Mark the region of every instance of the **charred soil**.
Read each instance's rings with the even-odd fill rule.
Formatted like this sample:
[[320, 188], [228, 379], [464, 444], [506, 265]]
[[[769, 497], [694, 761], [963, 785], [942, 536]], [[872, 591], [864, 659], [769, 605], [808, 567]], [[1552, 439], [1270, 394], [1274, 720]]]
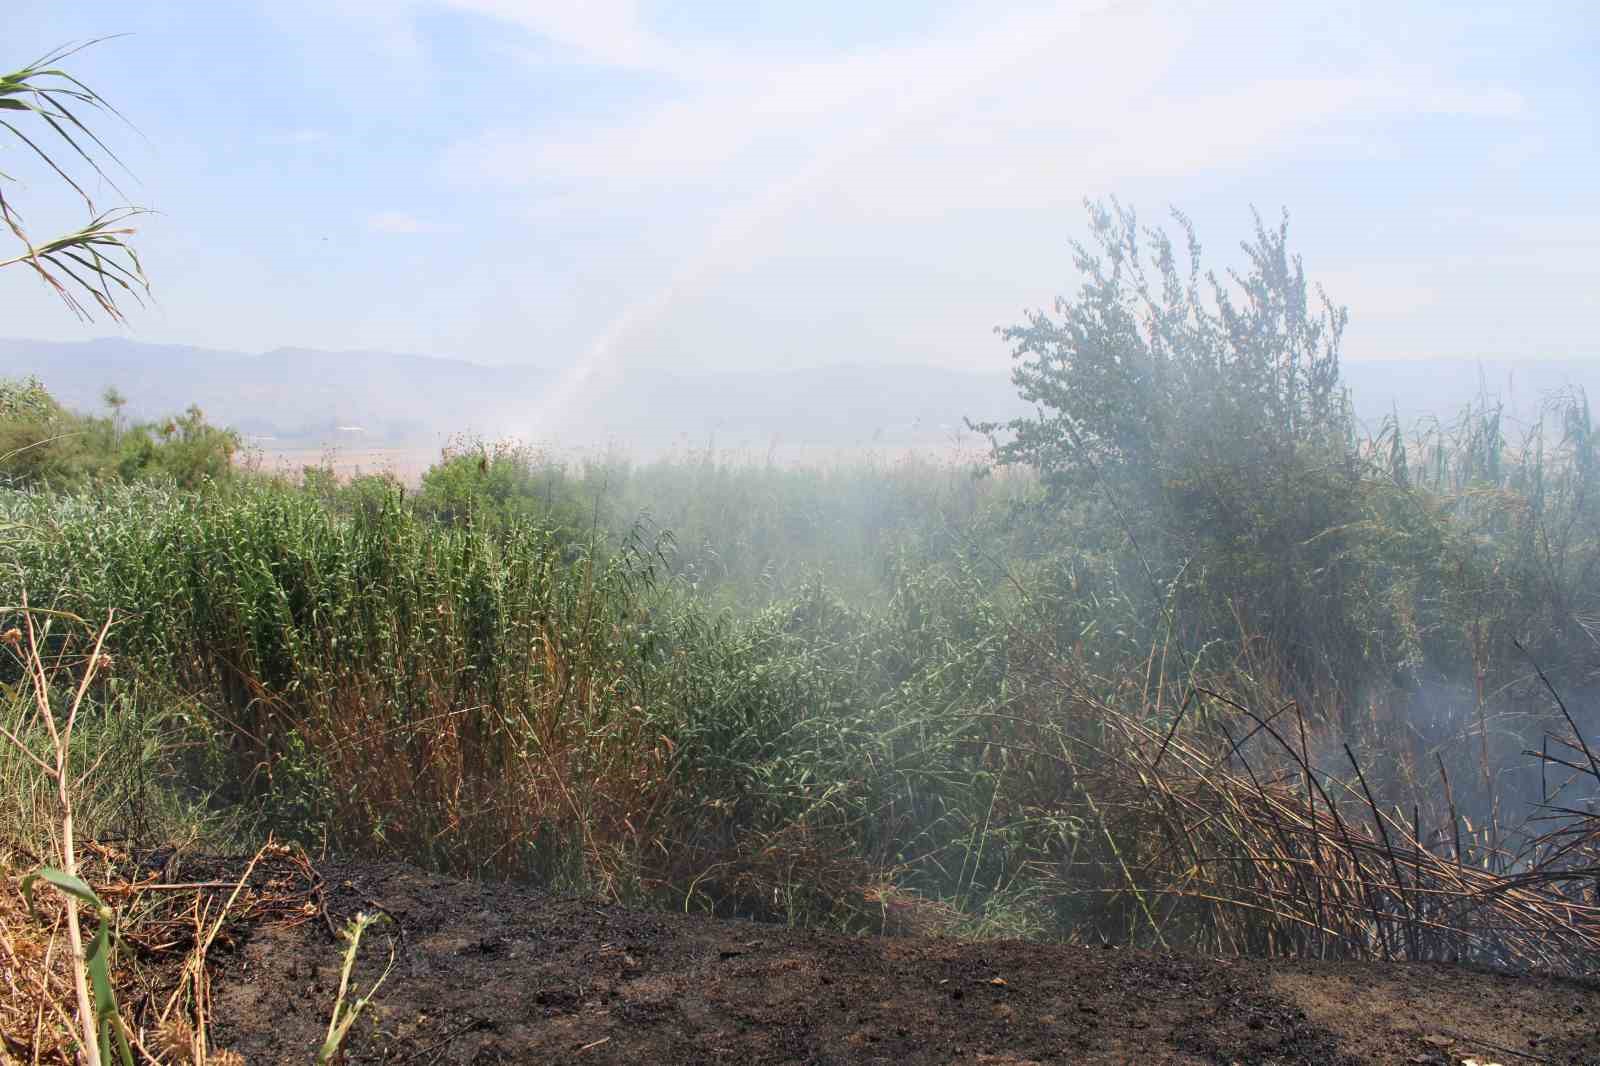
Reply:
[[798, 1063], [986, 1063], [1317, 1064], [1600, 1063], [1600, 989], [1591, 983], [1543, 977], [1517, 977], [1443, 965], [1211, 959], [1079, 946], [844, 936], [693, 916], [638, 911], [506, 885], [457, 881], [398, 865], [323, 867], [312, 894], [325, 916], [293, 922], [270, 914], [235, 924], [212, 957], [213, 1046], [237, 1050], [251, 1063], [308, 1062], [322, 1041], [338, 981], [341, 946], [331, 932], [359, 911], [384, 913], [392, 920], [369, 931], [354, 976], [353, 991], [365, 990], [394, 956], [392, 973], [351, 1033], [345, 1050], [351, 1063]]

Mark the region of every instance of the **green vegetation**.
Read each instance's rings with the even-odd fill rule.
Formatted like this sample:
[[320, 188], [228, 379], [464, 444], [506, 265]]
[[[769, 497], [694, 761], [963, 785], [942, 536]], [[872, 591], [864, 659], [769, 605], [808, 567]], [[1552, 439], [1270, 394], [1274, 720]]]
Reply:
[[190, 490], [231, 477], [242, 442], [235, 432], [210, 425], [196, 406], [177, 416], [125, 426], [121, 414], [122, 400], [113, 388], [107, 392], [109, 415], [101, 417], [66, 411], [36, 379], [21, 381], [0, 381], [0, 483], [12, 487], [43, 487], [59, 491], [147, 480], [165, 481]]
[[[1452, 959], [1591, 970], [1600, 939], [1593, 695], [1600, 690], [1600, 453], [1583, 396], [1553, 397], [1544, 427], [1513, 443], [1492, 407], [1468, 411], [1456, 425], [1358, 438], [1337, 385], [1341, 310], [1311, 307], [1283, 230], [1257, 229], [1248, 272], [1230, 285], [1178, 265], [1169, 242], [1122, 211], [1092, 211], [1099, 254], [1081, 248], [1082, 293], [1014, 331], [1018, 385], [1042, 413], [993, 433], [995, 466], [916, 461], [804, 471], [734, 464], [703, 454], [641, 466], [617, 459], [570, 467], [513, 444], [449, 449], [413, 493], [385, 478], [338, 479], [315, 468], [293, 483], [232, 469], [233, 438], [193, 414], [170, 432], [63, 413], [36, 384], [7, 385], [0, 423], [7, 442], [67, 426], [72, 444], [40, 446], [0, 496], [10, 608], [0, 628], [22, 624], [21, 591], [62, 619], [115, 620], [105, 639], [114, 667], [86, 686], [74, 760], [106, 760], [78, 804], [84, 829], [158, 843], [181, 822], [465, 874], [525, 879], [645, 904], [847, 929], [1129, 942], [1210, 951]], [[13, 747], [0, 762], [4, 780], [25, 780], [41, 723], [18, 645], [0, 664]], [[89, 634], [60, 621], [41, 645], [69, 682]], [[5, 810], [5, 832], [26, 837], [45, 831], [36, 811]]]
[[81, 320], [90, 318], [90, 304], [117, 321], [123, 317], [118, 301], [125, 296], [136, 301], [150, 288], [137, 255], [125, 240], [135, 232], [126, 223], [144, 211], [132, 205], [101, 211], [87, 190], [65, 167], [80, 162], [87, 165], [96, 177], [121, 195], [100, 161], [119, 167], [121, 163], [87, 123], [101, 116], [118, 114], [104, 99], [57, 64], [97, 41], [57, 49], [16, 71], [0, 75], [0, 130], [44, 167], [48, 176], [60, 180], [81, 198], [91, 217], [81, 228], [36, 243], [27, 232], [16, 204], [4, 196], [5, 184], [19, 180], [14, 175], [0, 171], [0, 221], [23, 249], [19, 255], [0, 259], [0, 268], [20, 265], [32, 270]]

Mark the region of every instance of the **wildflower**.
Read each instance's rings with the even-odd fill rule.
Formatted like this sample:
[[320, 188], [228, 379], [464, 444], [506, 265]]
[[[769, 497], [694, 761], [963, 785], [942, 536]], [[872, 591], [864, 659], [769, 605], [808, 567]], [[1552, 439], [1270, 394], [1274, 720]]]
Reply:
[[11, 627], [0, 634], [0, 641], [13, 647], [19, 646], [22, 640], [22, 633], [18, 627]]

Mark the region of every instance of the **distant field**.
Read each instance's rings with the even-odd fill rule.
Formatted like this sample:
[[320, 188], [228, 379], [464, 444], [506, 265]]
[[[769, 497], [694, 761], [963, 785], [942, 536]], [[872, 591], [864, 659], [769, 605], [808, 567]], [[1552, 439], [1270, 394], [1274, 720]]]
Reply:
[[309, 466], [328, 466], [343, 478], [360, 474], [389, 473], [411, 487], [417, 485], [422, 475], [439, 457], [439, 448], [420, 445], [386, 448], [299, 447], [276, 449], [256, 445], [248, 446], [249, 460], [265, 472], [295, 474]]
[[[787, 468], [850, 465], [890, 465], [909, 460], [947, 464], [973, 463], [988, 456], [987, 444], [974, 434], [966, 434], [959, 440], [936, 444], [835, 445], [775, 444], [764, 447], [749, 445], [713, 447], [717, 461], [736, 466], [769, 464]], [[364, 447], [338, 444], [273, 446], [274, 442], [247, 442], [248, 461], [265, 472], [296, 474], [307, 466], [327, 466], [341, 477], [378, 473], [390, 474], [414, 488], [428, 468], [438, 461], [445, 444], [415, 444], [387, 447]], [[705, 456], [707, 445], [693, 446], [683, 442], [669, 446], [546, 446], [544, 450], [565, 463], [580, 463], [587, 460], [624, 459], [638, 464]]]

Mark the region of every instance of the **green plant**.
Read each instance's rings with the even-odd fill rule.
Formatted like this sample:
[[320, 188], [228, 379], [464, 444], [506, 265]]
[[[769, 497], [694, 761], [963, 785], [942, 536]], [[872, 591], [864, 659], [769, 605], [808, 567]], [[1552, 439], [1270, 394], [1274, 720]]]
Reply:
[[21, 381], [0, 380], [0, 482], [14, 486], [44, 485], [61, 490], [116, 481], [166, 480], [188, 489], [233, 477], [241, 442], [237, 433], [210, 424], [198, 407], [192, 406], [181, 415], [127, 426], [113, 404], [111, 416], [96, 416], [66, 411], [36, 379]]
[[593, 530], [599, 498], [585, 498], [580, 485], [574, 483], [564, 465], [537, 450], [513, 441], [460, 441], [446, 448], [439, 462], [425, 472], [414, 503], [424, 512], [439, 522], [455, 525], [477, 524], [497, 530], [521, 521], [560, 531], [564, 537], [577, 538]]
[[132, 1053], [118, 1009], [110, 975], [111, 940], [115, 914], [84, 881], [59, 869], [44, 867], [24, 876], [19, 887], [29, 906], [30, 913], [34, 913], [34, 885], [41, 880], [55, 888], [71, 901], [89, 906], [97, 921], [97, 929], [93, 944], [83, 953], [81, 961], [74, 959], [75, 975], [80, 968], [87, 969], [93, 996], [86, 1000], [80, 976], [79, 1008], [81, 1017], [88, 1002], [92, 1002], [92, 1021], [85, 1025], [85, 1058], [91, 1063], [111, 1061], [113, 1050], [126, 1066], [132, 1066]]
[[[383, 478], [344, 484], [318, 470], [298, 484], [245, 477], [191, 491], [169, 481], [0, 492], [0, 523], [18, 531], [0, 549], [47, 601], [85, 617], [137, 602], [110, 638], [122, 680], [171, 702], [188, 723], [179, 787], [224, 780], [210, 800], [244, 819], [350, 856], [385, 855], [467, 875], [521, 878], [611, 897], [790, 923], [880, 931], [1120, 939], [1204, 950], [1475, 957], [1576, 967], [1590, 919], [1566, 881], [1530, 889], [1514, 878], [1543, 854], [1524, 805], [1586, 802], [1585, 779], [1558, 780], [1558, 766], [1581, 761], [1506, 647], [1521, 638], [1562, 688], [1598, 677], [1584, 620], [1596, 615], [1593, 439], [1574, 409], [1545, 443], [1507, 444], [1492, 420], [1401, 445], [1408, 474], [1395, 477], [1395, 441], [1349, 443], [1352, 466], [1319, 475], [1288, 449], [1286, 465], [1207, 483], [1241, 520], [1189, 542], [1157, 528], [1149, 559], [1186, 542], [1196, 555], [1152, 584], [1102, 496], [1066, 491], [1015, 467], [984, 479], [932, 462], [789, 470], [696, 458], [651, 464], [505, 464], [503, 510], [475, 463], [451, 458], [444, 480], [466, 505], [447, 516]], [[1279, 595], [1320, 595], [1315, 619], [1275, 613]], [[1311, 652], [1334, 664], [1308, 694], [1293, 687]], [[1578, 842], [1540, 876], [1583, 870], [1589, 845]], [[648, 536], [634, 518], [646, 510], [688, 542]], [[1295, 528], [1313, 543], [1262, 549]], [[1517, 926], [1488, 940], [1482, 913]], [[128, 696], [127, 714], [151, 721], [150, 704]], [[552, 522], [551, 501], [583, 518]]]
[[[120, 167], [120, 161], [84, 121], [95, 113], [121, 116], [101, 97], [57, 64], [98, 41], [59, 48], [18, 70], [0, 76], [0, 125], [81, 198], [93, 217], [79, 230], [35, 243], [25, 231], [21, 215], [3, 193], [4, 183], [17, 179], [0, 172], [0, 219], [25, 250], [20, 255], [0, 260], [0, 267], [25, 264], [81, 318], [91, 317], [85, 297], [112, 319], [122, 320], [119, 297], [139, 298], [150, 287], [136, 252], [125, 241], [135, 231], [125, 224], [144, 210], [131, 206], [100, 212], [87, 191], [44, 146], [51, 133], [72, 158], [87, 164], [96, 176], [116, 188], [97, 158], [97, 154]], [[30, 133], [22, 123], [31, 119], [38, 127]]]
[[375, 923], [384, 920], [383, 916], [361, 913], [349, 922], [341, 934], [347, 945], [342, 960], [338, 990], [331, 1014], [326, 1038], [316, 1057], [318, 1066], [334, 1062], [349, 1030], [392, 971], [395, 956], [391, 945], [389, 964], [365, 994], [347, 1003], [350, 977], [363, 935]]
[[[1339, 348], [1348, 313], [1321, 295], [1319, 308], [1311, 298], [1301, 262], [1287, 250], [1287, 220], [1270, 230], [1256, 217], [1255, 241], [1242, 246], [1251, 265], [1248, 274], [1229, 273], [1232, 289], [1214, 272], [1202, 273], [1200, 243], [1186, 216], [1173, 212], [1188, 241], [1186, 270], [1165, 231], [1139, 226], [1135, 213], [1113, 201], [1112, 207], [1089, 203], [1091, 235], [1098, 249], [1074, 242], [1075, 264], [1085, 279], [1076, 300], [1057, 300], [1057, 319], [1039, 311], [1024, 324], [998, 331], [1015, 348], [1013, 379], [1024, 399], [1043, 409], [1039, 416], [978, 427], [991, 434], [1005, 429], [1013, 435], [996, 450], [1001, 463], [1029, 463], [1058, 491], [1097, 491], [1106, 480], [1133, 496], [1129, 504], [1175, 506], [1170, 481], [1185, 481], [1203, 466], [1254, 460], [1282, 464], [1300, 450], [1344, 443], [1350, 428], [1339, 383]], [[1194, 491], [1225, 490], [1231, 486], [1200, 484]]]

